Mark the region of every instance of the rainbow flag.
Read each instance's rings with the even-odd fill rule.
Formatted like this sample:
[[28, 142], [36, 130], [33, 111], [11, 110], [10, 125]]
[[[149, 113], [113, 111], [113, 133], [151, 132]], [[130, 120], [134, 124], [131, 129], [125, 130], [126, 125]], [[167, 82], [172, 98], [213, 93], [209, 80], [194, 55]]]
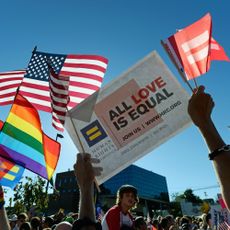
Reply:
[[0, 183], [2, 186], [6, 186], [11, 188], [14, 189], [16, 185], [17, 185], [21, 178], [23, 174], [24, 170], [24, 168], [23, 167], [16, 164], [1, 157], [0, 158]]
[[57, 164], [59, 158], [60, 152], [60, 144], [43, 133], [43, 145], [45, 157], [47, 173], [49, 181], [51, 179], [57, 165]]
[[0, 156], [11, 161], [11, 160], [17, 164], [30, 170], [46, 179], [50, 179], [56, 167], [60, 152], [60, 144], [47, 136], [43, 133], [40, 120], [39, 115], [37, 111], [28, 100], [19, 94], [17, 94], [16, 98], [5, 123], [0, 134]]

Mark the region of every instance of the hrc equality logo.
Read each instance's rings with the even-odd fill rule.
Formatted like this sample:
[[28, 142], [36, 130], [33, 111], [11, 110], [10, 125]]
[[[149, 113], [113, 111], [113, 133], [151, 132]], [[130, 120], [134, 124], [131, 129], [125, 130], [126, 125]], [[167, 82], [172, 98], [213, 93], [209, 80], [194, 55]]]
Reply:
[[24, 171], [24, 168], [9, 161], [0, 157], [0, 179], [1, 183], [3, 186], [7, 186], [13, 188], [14, 188], [21, 178]]
[[98, 120], [96, 120], [90, 124], [82, 129], [81, 128], [81, 133], [82, 133], [89, 147], [90, 147], [96, 144], [108, 136], [102, 127]]

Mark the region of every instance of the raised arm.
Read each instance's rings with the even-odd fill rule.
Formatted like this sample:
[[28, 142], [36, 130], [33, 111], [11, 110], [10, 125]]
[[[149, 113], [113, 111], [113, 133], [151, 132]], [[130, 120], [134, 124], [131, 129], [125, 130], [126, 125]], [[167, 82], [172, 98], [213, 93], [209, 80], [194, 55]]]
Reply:
[[200, 86], [192, 96], [189, 102], [188, 108], [188, 112], [193, 122], [199, 129], [208, 147], [210, 152], [209, 157], [213, 161], [215, 170], [218, 177], [220, 183], [223, 196], [229, 210], [230, 210], [230, 182], [229, 184], [230, 176], [230, 147], [229, 149], [218, 132], [212, 120], [211, 115], [214, 104], [212, 97], [208, 94], [204, 92], [204, 86]]
[[94, 182], [95, 176], [101, 175], [100, 174], [102, 169], [98, 167], [97, 168], [92, 166], [92, 163], [96, 163], [100, 162], [96, 159], [92, 159], [90, 155], [91, 154], [83, 153], [79, 153], [77, 156], [77, 161], [75, 165], [74, 164], [74, 169], [80, 191], [79, 218], [82, 219], [87, 218], [94, 222], [96, 221], [95, 213], [94, 196]]
[[4, 206], [4, 194], [2, 186], [0, 184], [0, 229], [3, 230], [10, 230], [10, 227], [8, 219]]

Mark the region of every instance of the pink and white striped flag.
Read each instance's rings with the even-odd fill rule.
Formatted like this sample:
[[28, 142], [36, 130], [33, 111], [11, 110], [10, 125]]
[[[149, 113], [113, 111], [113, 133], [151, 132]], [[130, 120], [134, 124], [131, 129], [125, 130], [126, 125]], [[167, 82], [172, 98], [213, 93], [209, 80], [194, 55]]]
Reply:
[[176, 64], [179, 69], [185, 73], [188, 80], [195, 78], [205, 73], [210, 69], [210, 60], [219, 60], [230, 61], [226, 54], [224, 50], [212, 37], [212, 22], [210, 13], [205, 15], [205, 16], [196, 22], [171, 36], [163, 42], [166, 49]]

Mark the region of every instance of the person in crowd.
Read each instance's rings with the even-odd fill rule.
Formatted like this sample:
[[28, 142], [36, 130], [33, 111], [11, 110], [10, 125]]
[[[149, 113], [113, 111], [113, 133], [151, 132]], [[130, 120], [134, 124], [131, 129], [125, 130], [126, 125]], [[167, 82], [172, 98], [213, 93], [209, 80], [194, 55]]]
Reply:
[[16, 221], [16, 225], [13, 230], [20, 230], [21, 225], [26, 222], [28, 221], [28, 217], [26, 213], [20, 213], [18, 216], [17, 223]]
[[228, 209], [230, 210], [230, 185], [229, 181], [230, 175], [230, 167], [229, 169], [230, 161], [230, 145], [226, 145], [226, 144], [218, 132], [215, 126], [211, 117], [211, 114], [214, 107], [214, 103], [212, 97], [208, 94], [204, 92], [205, 88], [204, 86], [200, 86], [197, 90], [195, 90], [192, 96], [189, 101], [188, 108], [188, 112], [194, 124], [197, 126], [205, 140], [210, 152], [209, 159], [213, 161], [215, 170], [220, 183], [221, 188], [223, 197], [226, 203]]
[[20, 225], [19, 230], [32, 230], [31, 226], [29, 222], [24, 222]]
[[54, 219], [52, 217], [48, 216], [49, 217], [45, 217], [43, 224], [42, 222], [42, 227], [43, 229], [47, 228], [51, 228], [52, 227], [54, 223]]
[[154, 219], [152, 222], [153, 229], [152, 227], [153, 230], [157, 230], [158, 228], [158, 226], [159, 224], [157, 219]]
[[103, 218], [102, 223], [102, 229], [105, 230], [115, 230], [119, 229], [124, 225], [130, 227], [134, 226], [133, 225], [133, 218], [130, 212], [131, 209], [135, 207], [139, 200], [137, 194], [137, 190], [134, 186], [130, 185], [124, 185], [119, 188], [117, 195], [116, 205], [109, 209]]
[[42, 228], [41, 219], [40, 218], [36, 216], [37, 217], [32, 217], [30, 221], [31, 227], [32, 230], [41, 230]]
[[174, 217], [172, 215], [168, 215], [165, 217], [168, 221], [168, 227], [167, 225], [168, 229], [175, 229], [175, 224]]
[[159, 230], [169, 230], [169, 220], [167, 218], [163, 217], [162, 219], [161, 217], [161, 220], [159, 224]]
[[11, 229], [10, 226], [7, 215], [4, 205], [5, 205], [4, 194], [4, 192], [2, 187], [0, 184], [0, 229], [3, 230], [9, 230]]
[[141, 216], [135, 218], [133, 226], [134, 230], [147, 230], [147, 225], [143, 217]]
[[58, 223], [54, 229], [55, 230], [72, 230], [72, 224], [68, 223], [70, 222], [64, 221], [59, 223]]
[[11, 230], [14, 229], [15, 225], [16, 227], [17, 220], [18, 218], [16, 214], [14, 214], [10, 217], [9, 221]]
[[101, 162], [97, 159], [93, 158], [91, 158], [90, 154], [86, 153], [81, 153], [77, 154], [77, 161], [75, 165], [74, 166], [74, 170], [80, 192], [79, 215], [79, 219], [74, 222], [73, 225], [72, 229], [75, 230], [97, 229], [101, 229], [101, 227], [100, 223], [96, 223], [95, 209], [94, 200], [94, 184], [95, 176], [97, 176], [101, 175], [102, 168], [100, 167], [94, 167], [93, 168], [92, 163], [97, 163]]
[[211, 230], [212, 228], [211, 218], [211, 214], [209, 213], [207, 214], [203, 214], [202, 217], [202, 221], [201, 228], [199, 229], [204, 230]]
[[189, 218], [187, 217], [189, 216], [183, 216], [180, 221], [180, 223], [181, 229], [188, 230], [186, 229], [190, 230], [188, 229], [192, 230], [191, 226], [191, 222]]

